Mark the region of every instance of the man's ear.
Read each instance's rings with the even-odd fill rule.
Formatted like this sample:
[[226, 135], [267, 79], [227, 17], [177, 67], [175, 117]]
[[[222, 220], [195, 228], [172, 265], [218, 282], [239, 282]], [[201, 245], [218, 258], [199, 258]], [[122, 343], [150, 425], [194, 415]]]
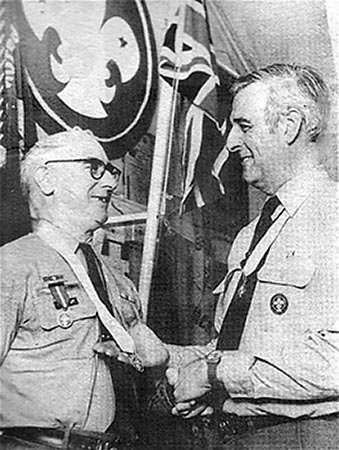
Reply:
[[292, 108], [286, 113], [285, 118], [285, 122], [284, 120], [285, 130], [285, 135], [286, 143], [289, 145], [293, 144], [294, 142], [298, 137], [300, 133], [302, 125], [303, 119], [303, 117], [301, 113], [298, 109]]
[[41, 191], [45, 196], [49, 196], [53, 194], [54, 190], [54, 183], [53, 181], [54, 177], [52, 177], [51, 173], [46, 165], [44, 166], [39, 166], [36, 170], [34, 175], [34, 179], [36, 183], [39, 187]]

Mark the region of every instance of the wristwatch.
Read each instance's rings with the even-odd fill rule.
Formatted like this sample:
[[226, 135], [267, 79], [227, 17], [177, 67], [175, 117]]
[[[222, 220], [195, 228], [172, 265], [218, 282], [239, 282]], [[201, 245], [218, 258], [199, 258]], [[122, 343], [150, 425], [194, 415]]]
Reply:
[[214, 350], [205, 356], [205, 358], [207, 363], [208, 373], [207, 371], [208, 376], [208, 380], [212, 388], [220, 388], [222, 384], [217, 378], [217, 373], [216, 375], [217, 368], [222, 356], [222, 352], [218, 350]]

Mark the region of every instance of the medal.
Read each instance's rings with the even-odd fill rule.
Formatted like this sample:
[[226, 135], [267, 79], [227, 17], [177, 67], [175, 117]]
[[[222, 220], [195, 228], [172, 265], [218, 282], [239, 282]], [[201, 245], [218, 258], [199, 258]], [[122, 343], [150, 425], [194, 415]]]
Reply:
[[69, 307], [69, 299], [65, 287], [65, 283], [64, 279], [62, 275], [52, 275], [50, 276], [43, 277], [43, 281], [47, 283], [49, 289], [53, 297], [56, 309], [60, 309], [62, 308], [65, 310]]
[[73, 323], [73, 319], [71, 317], [70, 313], [66, 311], [61, 311], [63, 312], [60, 312], [57, 318], [57, 321], [60, 326], [61, 327], [65, 329], [69, 328]]

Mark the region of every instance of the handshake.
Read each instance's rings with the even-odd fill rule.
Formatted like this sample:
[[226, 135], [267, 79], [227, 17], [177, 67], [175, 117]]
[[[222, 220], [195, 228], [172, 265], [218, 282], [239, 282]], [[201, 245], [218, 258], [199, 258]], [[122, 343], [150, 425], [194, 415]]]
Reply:
[[160, 415], [165, 415], [172, 414], [183, 418], [188, 419], [198, 416], [209, 416], [214, 412], [215, 396], [215, 392], [208, 377], [208, 366], [206, 358], [202, 357], [191, 362], [184, 367], [167, 369], [166, 373], [166, 377], [157, 382], [155, 392], [149, 401], [148, 408], [150, 412]]

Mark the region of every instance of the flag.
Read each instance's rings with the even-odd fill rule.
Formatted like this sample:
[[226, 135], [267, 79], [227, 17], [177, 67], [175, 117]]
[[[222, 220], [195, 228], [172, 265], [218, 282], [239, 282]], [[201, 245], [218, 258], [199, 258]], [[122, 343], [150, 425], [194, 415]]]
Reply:
[[[204, 183], [221, 185], [219, 177], [221, 167], [228, 157], [225, 150], [214, 168], [211, 159], [205, 160], [202, 168], [198, 169], [198, 161], [207, 151], [210, 155], [211, 145], [215, 156], [223, 146], [225, 131], [225, 123], [220, 116], [218, 104], [218, 87], [220, 83], [217, 71], [216, 59], [209, 26], [206, 5], [204, 0], [186, 0], [179, 8], [166, 33], [160, 57], [160, 64], [159, 71], [161, 76], [189, 101], [189, 107], [185, 119], [184, 144], [182, 160], [183, 170], [183, 188], [182, 207], [193, 193], [197, 206], [201, 207], [207, 202], [203, 187]], [[213, 179], [212, 175], [217, 179], [218, 183]]]
[[16, 84], [15, 61], [15, 50], [18, 43], [18, 36], [11, 23], [11, 10], [3, 1], [0, 5], [0, 24], [1, 46], [0, 91], [1, 89], [0, 106], [0, 141], [2, 157], [2, 165], [5, 164], [12, 151], [17, 151], [19, 144], [19, 138], [17, 126]]
[[0, 202], [1, 206], [0, 217], [0, 246], [26, 233], [30, 230], [28, 206], [21, 194], [20, 181], [20, 162], [24, 148], [21, 130], [20, 108], [17, 101], [18, 91], [18, 76], [19, 70], [17, 57], [18, 53], [19, 36], [13, 24], [14, 10], [14, 2], [0, 2], [0, 49], [1, 53], [0, 82]]
[[2, 152], [8, 154], [11, 158], [13, 152], [17, 151], [20, 157], [30, 149], [35, 143], [37, 139], [35, 116], [31, 94], [29, 90], [25, 73], [20, 45], [20, 40], [16, 18], [16, 12], [15, 3], [0, 4], [1, 50], [1, 70], [0, 74], [1, 78], [0, 87], [1, 91], [0, 110], [0, 145], [2, 145]]

